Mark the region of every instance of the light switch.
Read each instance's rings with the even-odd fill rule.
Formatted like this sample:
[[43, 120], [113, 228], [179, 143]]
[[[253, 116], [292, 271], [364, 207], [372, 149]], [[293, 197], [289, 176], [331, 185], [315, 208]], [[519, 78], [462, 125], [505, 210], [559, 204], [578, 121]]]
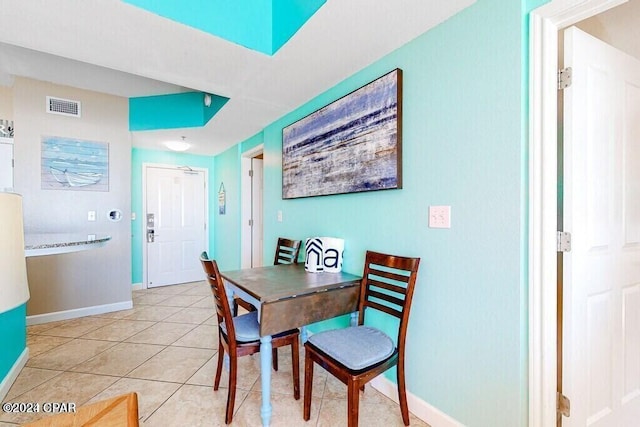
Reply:
[[278, 222], [282, 222], [283, 220], [283, 215], [281, 210], [278, 210], [277, 213], [277, 220]]
[[89, 211], [88, 214], [88, 221], [96, 221], [96, 211]]
[[429, 206], [429, 228], [451, 228], [451, 221], [450, 217], [451, 213], [451, 206]]

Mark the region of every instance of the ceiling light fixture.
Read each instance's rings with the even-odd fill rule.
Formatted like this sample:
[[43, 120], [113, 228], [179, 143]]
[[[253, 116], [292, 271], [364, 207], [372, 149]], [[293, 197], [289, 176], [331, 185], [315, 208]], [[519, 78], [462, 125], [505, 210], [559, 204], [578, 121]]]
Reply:
[[177, 151], [180, 152], [188, 150], [190, 148], [190, 144], [185, 141], [185, 136], [181, 136], [182, 140], [180, 141], [174, 140], [165, 142], [164, 145], [169, 149], [173, 151]]

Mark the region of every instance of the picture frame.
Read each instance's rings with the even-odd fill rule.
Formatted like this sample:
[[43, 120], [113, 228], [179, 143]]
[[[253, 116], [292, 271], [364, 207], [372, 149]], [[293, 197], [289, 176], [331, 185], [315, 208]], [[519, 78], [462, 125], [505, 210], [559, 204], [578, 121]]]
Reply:
[[402, 70], [397, 68], [289, 125], [282, 129], [282, 199], [290, 199], [402, 188]]
[[42, 136], [41, 143], [41, 189], [46, 190], [100, 191], [109, 192], [109, 144], [105, 142], [82, 140], [68, 137], [48, 136]]

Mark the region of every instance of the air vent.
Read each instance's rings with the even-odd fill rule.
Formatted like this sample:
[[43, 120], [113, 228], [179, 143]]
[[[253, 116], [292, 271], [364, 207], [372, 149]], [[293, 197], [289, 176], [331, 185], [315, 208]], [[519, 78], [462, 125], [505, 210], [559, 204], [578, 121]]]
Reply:
[[81, 102], [72, 100], [57, 98], [48, 96], [46, 97], [47, 107], [47, 112], [49, 113], [75, 117], [81, 117]]

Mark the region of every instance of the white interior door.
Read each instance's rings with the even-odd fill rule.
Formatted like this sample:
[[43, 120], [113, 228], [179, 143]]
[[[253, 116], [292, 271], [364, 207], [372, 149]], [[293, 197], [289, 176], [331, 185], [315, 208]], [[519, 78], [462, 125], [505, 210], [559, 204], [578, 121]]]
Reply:
[[252, 183], [251, 187], [252, 197], [251, 209], [252, 215], [252, 225], [251, 232], [252, 258], [251, 267], [259, 267], [264, 265], [263, 262], [263, 160], [260, 158], [251, 158], [252, 170]]
[[147, 256], [147, 287], [154, 287], [202, 280], [202, 272], [199, 260], [200, 253], [206, 249], [206, 216], [207, 200], [205, 188], [205, 172], [147, 166], [146, 171], [146, 207], [145, 211]]
[[632, 427], [640, 423], [640, 62], [575, 28], [565, 31], [565, 67], [572, 67], [572, 85], [564, 91], [564, 159], [563, 214], [564, 230], [572, 233], [572, 250], [564, 255], [563, 392], [571, 401], [571, 416], [563, 420], [564, 426]]

